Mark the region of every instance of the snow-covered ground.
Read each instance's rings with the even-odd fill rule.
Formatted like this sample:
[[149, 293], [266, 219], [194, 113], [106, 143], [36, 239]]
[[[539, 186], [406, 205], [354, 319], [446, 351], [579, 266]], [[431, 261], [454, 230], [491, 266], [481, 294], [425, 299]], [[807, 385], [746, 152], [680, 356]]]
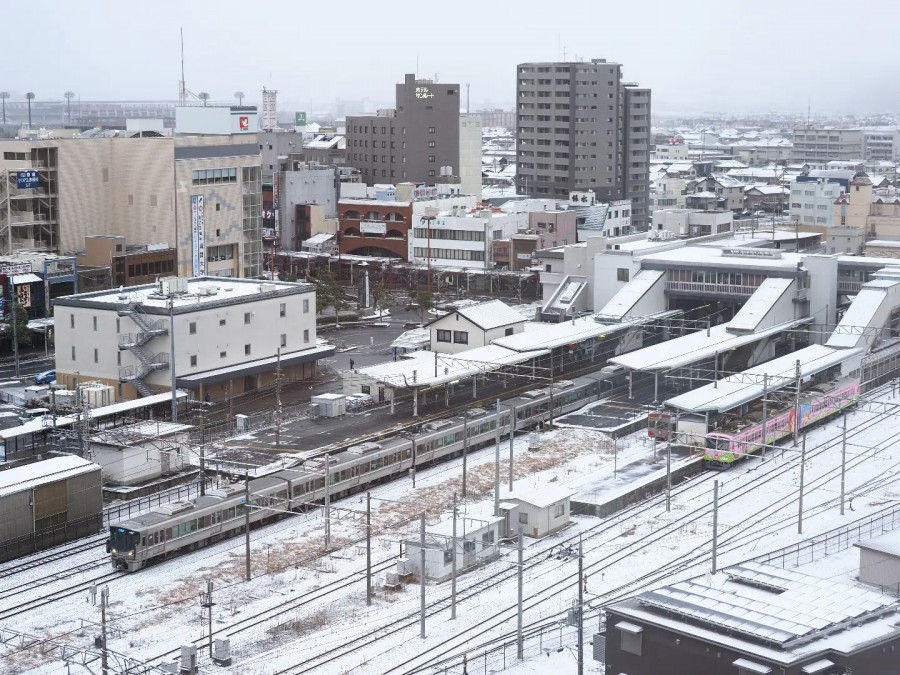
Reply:
[[[141, 659], [171, 658], [180, 645], [203, 640], [206, 633], [198, 598], [210, 576], [214, 579], [214, 629], [217, 637], [231, 637], [234, 664], [215, 672], [250, 673], [309, 672], [400, 673], [442, 658], [484, 653], [483, 644], [514, 631], [517, 586], [514, 550], [458, 578], [458, 618], [449, 620], [450, 583], [427, 585], [426, 639], [419, 639], [417, 584], [390, 593], [382, 589], [383, 571], [399, 551], [398, 542], [416, 533], [418, 514], [424, 510], [431, 524], [446, 516], [455, 496], [461, 495], [461, 459], [417, 472], [415, 491], [407, 478], [373, 489], [373, 563], [378, 571], [374, 604], [365, 606], [363, 495], [336, 502], [331, 534], [337, 550], [325, 556], [322, 510], [275, 523], [252, 533], [253, 581], [244, 582], [243, 538], [232, 539], [110, 581], [110, 649]], [[788, 447], [762, 461], [753, 459], [724, 473], [707, 472], [673, 490], [672, 512], [666, 513], [662, 495], [603, 520], [577, 516], [570, 527], [543, 540], [526, 539], [524, 582], [525, 628], [548, 627], [526, 641], [526, 662], [514, 668], [515, 648], [506, 653], [509, 672], [524, 673], [574, 670], [574, 655], [568, 646], [558, 653], [557, 626], [576, 594], [578, 560], [549, 555], [549, 550], [582, 537], [588, 598], [592, 608], [645, 587], [701, 574], [709, 569], [713, 480], [719, 480], [719, 567], [801, 540], [797, 532], [797, 500], [800, 472], [799, 449]], [[840, 420], [817, 428], [808, 435], [806, 450], [803, 538], [890, 506], [898, 496], [893, 486], [900, 467], [899, 432], [876, 413], [859, 410], [848, 415], [846, 494], [854, 495], [853, 510], [839, 516], [840, 466]], [[565, 429], [545, 434], [541, 450], [529, 453], [525, 437], [515, 440], [517, 485], [538, 486], [547, 482], [595, 491], [613, 471], [612, 443], [599, 432]], [[38, 636], [55, 636], [78, 647], [91, 647], [101, 612], [80, 593], [0, 624]], [[490, 448], [469, 455], [468, 508], [492, 503], [494, 449]], [[2, 672], [64, 673], [66, 667], [51, 656], [7, 646], [0, 651]], [[652, 446], [642, 433], [618, 441], [617, 470], [637, 469], [652, 460]], [[73, 560], [50, 562], [46, 571], [64, 573]], [[504, 668], [502, 659], [489, 656], [489, 672]], [[501, 443], [501, 457], [508, 457], [509, 442]], [[505, 482], [508, 467], [504, 461], [499, 474]]]

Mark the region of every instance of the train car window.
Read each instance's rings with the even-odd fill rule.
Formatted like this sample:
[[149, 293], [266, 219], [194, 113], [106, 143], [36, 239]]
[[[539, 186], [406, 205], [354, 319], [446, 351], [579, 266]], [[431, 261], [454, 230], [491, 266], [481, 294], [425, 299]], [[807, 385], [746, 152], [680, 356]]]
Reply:
[[146, 536], [143, 536], [141, 542], [142, 540], [142, 546], [146, 547]]
[[167, 541], [172, 539], [173, 537], [172, 532], [172, 528], [167, 528], [166, 531], [166, 539]]
[[408, 448], [404, 449], [403, 454], [404, 458], [408, 459], [411, 458], [412, 452], [411, 453], [411, 448]]

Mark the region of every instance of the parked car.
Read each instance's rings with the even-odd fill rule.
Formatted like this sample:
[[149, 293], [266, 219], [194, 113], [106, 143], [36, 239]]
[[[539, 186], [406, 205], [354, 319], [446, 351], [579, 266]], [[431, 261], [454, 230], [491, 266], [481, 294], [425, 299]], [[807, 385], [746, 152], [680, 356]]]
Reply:
[[39, 385], [42, 384], [53, 384], [56, 380], [56, 374], [55, 370], [49, 370], [36, 374], [34, 378], [34, 383]]

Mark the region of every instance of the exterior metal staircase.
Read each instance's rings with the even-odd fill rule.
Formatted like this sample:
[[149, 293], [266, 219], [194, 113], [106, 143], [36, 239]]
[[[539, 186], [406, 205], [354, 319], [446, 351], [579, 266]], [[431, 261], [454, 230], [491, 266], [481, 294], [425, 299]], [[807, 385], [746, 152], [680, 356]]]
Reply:
[[131, 352], [139, 363], [135, 366], [123, 366], [119, 368], [119, 381], [133, 385], [141, 396], [150, 396], [152, 392], [144, 380], [151, 372], [170, 368], [170, 354], [161, 352], [150, 354], [144, 347], [154, 338], [164, 336], [169, 333], [168, 324], [163, 320], [151, 321], [143, 311], [139, 303], [129, 302], [118, 309], [118, 315], [130, 318], [139, 330], [134, 333], [119, 334], [119, 349]]

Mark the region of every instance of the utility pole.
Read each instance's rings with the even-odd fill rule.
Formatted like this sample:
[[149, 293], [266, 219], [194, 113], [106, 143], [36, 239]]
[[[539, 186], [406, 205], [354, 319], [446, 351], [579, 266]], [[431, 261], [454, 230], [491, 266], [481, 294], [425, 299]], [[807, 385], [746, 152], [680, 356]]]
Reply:
[[245, 471], [245, 498], [244, 502], [245, 510], [245, 576], [247, 582], [251, 581], [251, 568], [250, 545], [250, 501], [249, 478], [249, 470]]
[[495, 468], [494, 477], [495, 481], [494, 490], [494, 515], [499, 516], [500, 475], [500, 427], [501, 423], [500, 410], [500, 400], [498, 397], [496, 405], [495, 455]]
[[845, 515], [845, 481], [846, 459], [846, 445], [847, 423], [847, 414], [845, 409], [842, 416], [842, 452], [841, 475], [840, 511], [840, 515]]
[[213, 637], [212, 618], [213, 606], [214, 604], [212, 600], [213, 582], [211, 578], [207, 578], [207, 591], [205, 594], [201, 594], [201, 607], [207, 612], [208, 626], [208, 646], [210, 659], [213, 657]]
[[517, 657], [520, 661], [524, 659], [523, 622], [523, 579], [524, 575], [523, 556], [523, 530], [521, 525], [518, 527], [517, 556], [518, 567], [518, 588], [517, 611]]
[[425, 512], [420, 513], [420, 635], [421, 639], [425, 639], [425, 579], [426, 573], [425, 564]]
[[581, 537], [579, 534], [578, 577], [578, 614], [577, 618], [578, 636], [577, 644], [578, 654], [577, 662], [578, 666], [578, 675], [583, 675], [584, 670], [583, 647], [583, 593], [584, 589], [583, 574], [583, 550]]
[[369, 490], [367, 491], [366, 498], [366, 563], [367, 571], [366, 600], [367, 606], [371, 606], [372, 598], [371, 569], [371, 498]]
[[276, 373], [276, 421], [275, 434], [276, 448], [280, 448], [280, 439], [282, 419], [281, 383], [280, 350], [280, 346], [277, 350]]
[[457, 552], [457, 514], [456, 493], [454, 492], [452, 521], [452, 540], [451, 595], [451, 620], [456, 619], [456, 580], [457, 564], [456, 560]]
[[107, 633], [106, 610], [108, 602], [108, 596], [109, 590], [107, 585], [101, 589], [101, 645], [102, 651], [101, 653], [102, 675], [109, 675], [107, 647]]
[[805, 477], [805, 456], [806, 434], [804, 434], [802, 443], [800, 475], [800, 484], [798, 504], [798, 534], [802, 534], [803, 508], [804, 479]]
[[206, 416], [205, 408], [202, 401], [201, 404], [200, 415], [201, 421], [200, 427], [201, 437], [199, 450], [200, 468], [200, 495], [205, 497], [206, 491], [205, 438]]
[[17, 380], [20, 376], [19, 356], [18, 345], [17, 319], [19, 311], [19, 304], [14, 285], [11, 283], [11, 303], [12, 311], [10, 315], [12, 326], [13, 342], [14, 364], [14, 373]]
[[715, 479], [714, 484], [713, 511], [712, 547], [712, 573], [716, 575], [717, 569], [717, 536], [718, 514], [718, 503], [719, 481]]
[[617, 437], [613, 436], [614, 448], [614, 481], [617, 481]]

